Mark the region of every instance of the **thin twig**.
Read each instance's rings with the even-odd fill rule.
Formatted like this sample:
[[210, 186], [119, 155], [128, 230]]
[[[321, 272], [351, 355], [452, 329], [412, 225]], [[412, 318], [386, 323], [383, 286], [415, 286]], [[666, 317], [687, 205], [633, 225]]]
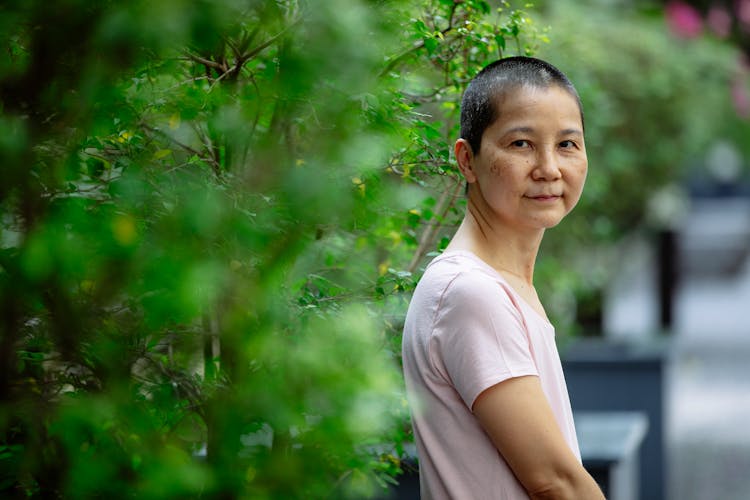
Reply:
[[[413, 53], [425, 47], [424, 39], [415, 42], [413, 46], [391, 59], [383, 70], [379, 73], [379, 77], [383, 77], [389, 73], [401, 61]], [[459, 3], [462, 2], [454, 0], [454, 3], [451, 8], [448, 26], [439, 32], [444, 38], [448, 33], [454, 29], [454, 20], [456, 11]]]
[[145, 123], [141, 123], [141, 127], [150, 132], [158, 134], [164, 137], [173, 143], [186, 151], [195, 155], [209, 162], [215, 172], [220, 172], [220, 166], [212, 156], [206, 158], [203, 153], [186, 144], [185, 144], [159, 129], [151, 126]]
[[[434, 244], [434, 240], [441, 225], [431, 225], [426, 228], [422, 234], [416, 251], [407, 269], [408, 273], [413, 273], [428, 251]], [[463, 183], [459, 177], [453, 177], [455, 185], [451, 188], [444, 190], [436, 206], [436, 213], [439, 214], [440, 219], [444, 218], [455, 202], [459, 195]]]
[[287, 33], [291, 28], [295, 26], [301, 22], [302, 18], [300, 17], [293, 21], [285, 28], [277, 34], [273, 36], [250, 51], [245, 53], [243, 57], [245, 61], [250, 60], [281, 37]]

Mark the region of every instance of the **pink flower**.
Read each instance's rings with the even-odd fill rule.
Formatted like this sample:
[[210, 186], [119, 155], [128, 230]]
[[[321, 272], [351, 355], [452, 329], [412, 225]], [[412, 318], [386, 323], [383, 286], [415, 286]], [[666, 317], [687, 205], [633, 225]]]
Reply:
[[686, 38], [691, 38], [699, 36], [702, 32], [703, 24], [700, 14], [693, 6], [681, 1], [670, 1], [666, 6], [665, 13], [668, 24], [673, 33], [678, 36]]
[[750, 27], [750, 0], [736, 0], [735, 5], [736, 12], [737, 18], [741, 27], [744, 31], [748, 31], [748, 27]]
[[725, 8], [713, 4], [708, 13], [707, 20], [707, 24], [713, 33], [720, 38], [725, 38], [729, 36], [731, 29], [731, 25], [732, 21], [730, 15]]

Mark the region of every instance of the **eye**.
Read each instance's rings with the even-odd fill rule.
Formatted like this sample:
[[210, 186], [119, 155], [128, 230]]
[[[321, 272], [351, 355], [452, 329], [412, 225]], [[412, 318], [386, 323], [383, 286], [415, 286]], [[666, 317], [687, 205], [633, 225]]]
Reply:
[[576, 147], [576, 143], [570, 140], [566, 140], [559, 143], [559, 146], [564, 149], [571, 149]]
[[520, 148], [524, 148], [529, 147], [529, 144], [527, 140], [516, 140], [511, 143], [512, 147]]

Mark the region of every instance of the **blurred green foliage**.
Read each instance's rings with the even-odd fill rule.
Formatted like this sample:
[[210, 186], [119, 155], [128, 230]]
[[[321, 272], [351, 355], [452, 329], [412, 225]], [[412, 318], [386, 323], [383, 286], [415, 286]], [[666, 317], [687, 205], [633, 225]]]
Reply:
[[[318, 2], [299, 0], [30, 1], [0, 3], [0, 217], [0, 490], [4, 497], [283, 498], [361, 498], [376, 495], [397, 478], [410, 432], [399, 367], [401, 327], [409, 295], [426, 261], [443, 248], [464, 210], [463, 183], [450, 157], [458, 129], [458, 103], [466, 83], [484, 64], [504, 55], [541, 53], [560, 63], [578, 85], [587, 109], [591, 179], [578, 217], [555, 231], [539, 266], [540, 284], [564, 332], [575, 303], [569, 296], [581, 284], [568, 260], [583, 241], [609, 244], [640, 221], [644, 199], [679, 170], [683, 145], [699, 147], [711, 127], [684, 129], [695, 94], [682, 80], [712, 59], [721, 63], [701, 83], [713, 96], [725, 81], [726, 49], [707, 44], [698, 59], [671, 64], [673, 47], [656, 25], [634, 20], [619, 32], [605, 14], [573, 10], [572, 18], [548, 7], [533, 16], [508, 4], [473, 0], [337, 0]], [[614, 67], [597, 36], [605, 31], [622, 42], [622, 64]], [[635, 72], [646, 62], [654, 66], [647, 79]], [[638, 39], [648, 36], [655, 48], [639, 48]], [[566, 61], [566, 53], [587, 56]], [[629, 29], [646, 30], [628, 38]]]
[[534, 37], [525, 14], [476, 0], [386, 1], [107, 1], [3, 2], [0, 8], [0, 159], [5, 177], [0, 186], [0, 401], [0, 490], [4, 497], [283, 498], [361, 498], [377, 494], [398, 475], [404, 445], [410, 438], [399, 367], [401, 317], [421, 263], [437, 246], [437, 228], [424, 235], [423, 224], [449, 224], [460, 212], [459, 180], [449, 160], [458, 98], [469, 76], [505, 51], [531, 52]]

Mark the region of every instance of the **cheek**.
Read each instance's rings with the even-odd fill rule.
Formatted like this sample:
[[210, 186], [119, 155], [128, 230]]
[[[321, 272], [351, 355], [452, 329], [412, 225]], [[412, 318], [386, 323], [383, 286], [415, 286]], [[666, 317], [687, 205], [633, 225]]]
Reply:
[[576, 173], [576, 177], [577, 181], [580, 185], [582, 187], [587, 177], [587, 169], [586, 165], [585, 165], [578, 169]]
[[[491, 177], [507, 179], [513, 177], [515, 173], [519, 170], [520, 162], [513, 162], [507, 159], [500, 158], [490, 164], [488, 169], [488, 173]], [[529, 162], [523, 162], [524, 166]]]
[[579, 162], [574, 163], [570, 165], [569, 174], [569, 178], [572, 183], [581, 187], [582, 187], [585, 182], [587, 175], [588, 168], [587, 161]]
[[581, 169], [580, 172], [580, 183], [582, 189], [587, 177], [588, 168], [586, 163]]
[[492, 197], [505, 196], [510, 195], [518, 190], [518, 182], [514, 174], [515, 170], [510, 164], [503, 162], [495, 162], [487, 167], [487, 192], [493, 192]]
[[587, 169], [585, 165], [582, 167], [580, 167], [574, 170], [570, 179], [570, 185], [572, 189], [572, 193], [574, 194], [573, 203], [573, 207], [580, 200], [583, 190], [587, 175]]

